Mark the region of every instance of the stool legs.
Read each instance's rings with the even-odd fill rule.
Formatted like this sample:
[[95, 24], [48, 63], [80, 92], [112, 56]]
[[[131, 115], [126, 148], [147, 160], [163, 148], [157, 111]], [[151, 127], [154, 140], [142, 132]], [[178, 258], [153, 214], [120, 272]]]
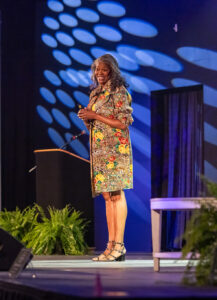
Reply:
[[152, 239], [153, 255], [154, 267], [154, 271], [157, 271], [157, 273], [160, 269], [160, 259], [156, 257], [155, 258], [155, 253], [159, 253], [161, 249], [161, 226], [162, 212], [160, 211], [155, 210], [151, 210], [151, 216], [152, 222], [151, 220], [152, 226]]

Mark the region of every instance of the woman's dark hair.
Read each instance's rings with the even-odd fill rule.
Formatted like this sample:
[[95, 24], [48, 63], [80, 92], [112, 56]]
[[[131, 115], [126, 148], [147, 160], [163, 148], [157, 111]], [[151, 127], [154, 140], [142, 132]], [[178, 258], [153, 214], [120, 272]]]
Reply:
[[98, 82], [95, 76], [95, 71], [98, 63], [101, 62], [105, 63], [109, 68], [110, 70], [110, 76], [109, 80], [111, 81], [111, 90], [115, 90], [118, 87], [122, 86], [128, 87], [128, 85], [126, 82], [125, 78], [121, 75], [117, 60], [111, 55], [109, 54], [105, 54], [95, 60], [91, 66], [92, 74], [91, 78], [93, 82], [93, 84], [91, 87], [92, 90], [98, 86]]

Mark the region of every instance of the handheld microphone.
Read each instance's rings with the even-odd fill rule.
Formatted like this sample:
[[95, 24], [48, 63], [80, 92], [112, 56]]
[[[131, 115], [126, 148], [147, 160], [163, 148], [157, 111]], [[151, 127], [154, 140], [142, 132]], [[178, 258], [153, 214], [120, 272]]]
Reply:
[[[87, 133], [86, 132], [85, 130], [82, 130], [79, 134], [75, 135], [72, 136], [66, 143], [62, 145], [59, 149], [62, 149], [69, 145], [72, 141], [77, 139], [79, 137]], [[28, 172], [30, 173], [36, 169], [37, 167], [37, 165], [36, 165], [30, 169], [29, 170]]]

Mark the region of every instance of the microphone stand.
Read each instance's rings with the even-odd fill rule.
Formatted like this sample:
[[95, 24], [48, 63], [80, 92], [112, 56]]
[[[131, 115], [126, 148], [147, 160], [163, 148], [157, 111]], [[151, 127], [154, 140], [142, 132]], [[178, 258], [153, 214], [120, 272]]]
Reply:
[[[77, 135], [71, 137], [66, 143], [62, 145], [59, 149], [63, 149], [67, 146], [74, 140], [75, 140], [79, 137], [87, 133], [86, 132], [84, 129], [83, 131], [82, 131]], [[37, 165], [36, 165], [30, 169], [29, 170], [28, 172], [30, 173], [36, 169], [37, 167]]]

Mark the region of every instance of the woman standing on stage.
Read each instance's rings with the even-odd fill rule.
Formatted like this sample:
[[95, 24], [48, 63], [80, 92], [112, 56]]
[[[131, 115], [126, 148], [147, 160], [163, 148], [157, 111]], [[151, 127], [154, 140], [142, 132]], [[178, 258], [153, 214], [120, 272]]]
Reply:
[[126, 250], [123, 243], [125, 226], [127, 214], [127, 205], [125, 195], [123, 189], [133, 189], [133, 180], [132, 153], [128, 126], [133, 123], [131, 103], [131, 97], [126, 88], [126, 84], [125, 79], [121, 76], [117, 61], [112, 55], [107, 54], [100, 57], [94, 61], [91, 67], [92, 71], [93, 88], [90, 95], [90, 99], [87, 108], [79, 110], [78, 115], [84, 122], [90, 132], [90, 152], [91, 174], [91, 184], [93, 197], [102, 194], [105, 200], [106, 208], [106, 214], [109, 238], [106, 250], [97, 257], [92, 258], [95, 261], [121, 261], [125, 260]]

